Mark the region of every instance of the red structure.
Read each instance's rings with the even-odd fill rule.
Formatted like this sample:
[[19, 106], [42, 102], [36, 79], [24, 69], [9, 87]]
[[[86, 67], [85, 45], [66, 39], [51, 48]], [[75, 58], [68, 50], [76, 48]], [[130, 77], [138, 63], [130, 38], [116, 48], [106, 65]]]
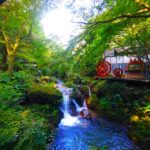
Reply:
[[[141, 80], [150, 80], [150, 63], [147, 58], [148, 57], [143, 56], [139, 58], [135, 55], [126, 56], [122, 55], [118, 55], [120, 54], [115, 50], [111, 50], [113, 51], [105, 51], [104, 55], [104, 59], [98, 63], [97, 68], [96, 66], [97, 76], [96, 78], [116, 78], [132, 80], [132, 79]], [[148, 56], [149, 58], [150, 56], [150, 55]]]
[[130, 59], [129, 63], [126, 69], [126, 71], [142, 71], [143, 69], [144, 62], [139, 58], [138, 59], [134, 58], [136, 59], [131, 60], [133, 59]]
[[126, 78], [144, 78], [144, 76], [143, 72], [145, 72], [144, 62], [139, 58], [135, 59], [137, 58], [133, 59], [130, 59], [128, 66], [125, 68], [125, 70], [127, 74], [126, 73]]
[[107, 61], [104, 60], [100, 62], [97, 66], [97, 72], [98, 76], [103, 77], [109, 76], [108, 75], [111, 71], [111, 64]]
[[114, 75], [119, 78], [121, 78], [123, 74], [123, 70], [120, 68], [116, 68], [114, 71]]

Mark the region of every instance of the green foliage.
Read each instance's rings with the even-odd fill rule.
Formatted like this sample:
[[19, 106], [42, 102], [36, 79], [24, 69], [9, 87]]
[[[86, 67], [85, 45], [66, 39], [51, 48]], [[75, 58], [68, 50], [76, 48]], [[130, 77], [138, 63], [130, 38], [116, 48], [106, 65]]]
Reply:
[[114, 121], [114, 120], [120, 122], [127, 124], [131, 124], [131, 126], [128, 133], [131, 138], [138, 143], [141, 148], [146, 150], [148, 149], [149, 137], [150, 134], [148, 130], [150, 125], [149, 123], [150, 119], [149, 115], [150, 113], [149, 92], [149, 88], [148, 86], [140, 85], [126, 84], [121, 82], [111, 81], [99, 81], [95, 81], [93, 84], [93, 89], [92, 91], [98, 95], [98, 98], [97, 107], [95, 107], [96, 112], [99, 112], [100, 114], [105, 116]]
[[148, 114], [143, 115], [144, 109], [148, 109], [149, 104], [144, 100], [145, 95], [149, 90], [149, 88], [145, 87], [144, 86], [144, 90], [145, 92], [143, 94], [143, 88], [137, 87], [133, 87], [121, 82], [107, 81], [100, 81], [96, 84], [97, 83], [93, 84], [93, 92], [98, 95], [99, 102], [98, 100], [98, 102], [99, 106], [95, 107], [97, 111], [99, 111], [106, 116], [107, 116], [112, 119], [115, 120], [123, 122], [130, 122], [130, 117], [128, 117], [133, 115], [133, 114], [141, 116], [144, 116]]
[[17, 72], [12, 76], [11, 76], [7, 73], [0, 73], [0, 102], [3, 104], [13, 106], [18, 103], [18, 101], [22, 96], [23, 98], [23, 94], [24, 90], [25, 90], [30, 87], [31, 82], [30, 81], [32, 80], [31, 77], [24, 72]]
[[99, 104], [101, 108], [102, 109], [106, 111], [109, 111], [111, 107], [111, 105], [110, 100], [105, 97], [101, 99], [99, 103]]
[[[86, 76], [94, 76], [96, 73], [96, 66], [98, 62], [102, 59], [104, 51], [110, 49], [116, 48], [120, 48], [129, 47], [130, 52], [128, 50], [123, 52], [126, 56], [130, 53], [140, 56], [147, 55], [149, 50], [150, 43], [148, 39], [150, 34], [149, 18], [144, 18], [139, 17], [133, 18], [129, 18], [119, 17], [126, 15], [131, 17], [136, 14], [137, 16], [144, 15], [149, 15], [148, 9], [150, 6], [149, 2], [145, 1], [115, 0], [107, 0], [103, 2], [103, 7], [101, 13], [100, 13], [89, 20], [89, 24], [85, 25], [85, 30], [80, 36], [77, 41], [75, 37], [74, 42], [78, 41], [76, 45], [72, 47], [73, 55], [73, 70], [76, 72], [80, 72], [81, 75]], [[91, 25], [91, 22], [96, 22], [96, 23]], [[97, 23], [101, 21], [103, 23]], [[118, 19], [114, 19], [118, 17]], [[73, 39], [72, 42], [73, 43]]]
[[[16, 72], [12, 75], [5, 73], [0, 73], [0, 91], [1, 89], [0, 96], [0, 126], [1, 124], [0, 133], [0, 149], [8, 150], [7, 149], [17, 150], [24, 149], [22, 150], [31, 149], [29, 150], [39, 149], [43, 150], [46, 149], [47, 142], [50, 136], [51, 139], [50, 130], [49, 132], [47, 127], [52, 126], [51, 130], [53, 129], [55, 124], [58, 123], [58, 111], [56, 107], [58, 100], [62, 96], [60, 92], [54, 87], [54, 82], [56, 79], [51, 77], [52, 83], [47, 83], [43, 82], [39, 83], [39, 86], [33, 83], [34, 77], [27, 73], [22, 71]], [[49, 105], [32, 105], [24, 107], [19, 106], [19, 99], [25, 99], [24, 94], [26, 90], [30, 90], [30, 92], [35, 91], [39, 94], [41, 91], [49, 94], [50, 100], [54, 102]], [[48, 121], [50, 114], [53, 118], [50, 123]], [[38, 95], [36, 98], [39, 99]], [[55, 100], [54, 98], [55, 95]]]
[[32, 107], [28, 107], [28, 108], [17, 111], [14, 110], [7, 107], [5, 109], [1, 109], [0, 114], [0, 123], [2, 127], [0, 130], [0, 148], [5, 150], [6, 149], [24, 149], [37, 149], [35, 148], [45, 149], [46, 147], [46, 143], [48, 135], [48, 123], [46, 119], [44, 118], [45, 116], [45, 114], [46, 110], [49, 114], [50, 113], [48, 109], [50, 107], [44, 107], [45, 110], [44, 110], [45, 112], [40, 112], [39, 110], [43, 109], [39, 106], [36, 106]]
[[22, 94], [22, 92], [18, 91], [18, 92], [15, 90], [13, 86], [9, 85], [7, 85], [1, 84], [0, 87], [1, 92], [0, 95], [0, 102], [6, 105], [12, 105], [13, 103], [13, 105], [17, 103], [19, 98], [21, 98]]

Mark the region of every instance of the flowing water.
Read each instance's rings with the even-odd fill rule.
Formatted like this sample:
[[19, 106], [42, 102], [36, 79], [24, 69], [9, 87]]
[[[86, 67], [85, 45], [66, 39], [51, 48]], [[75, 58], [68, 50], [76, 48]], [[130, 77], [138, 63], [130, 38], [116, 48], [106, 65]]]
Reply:
[[70, 115], [70, 103], [73, 102], [77, 112], [79, 112], [83, 109], [88, 109], [85, 102], [84, 101], [83, 107], [81, 107], [77, 104], [75, 100], [70, 100], [70, 95], [73, 89], [64, 87], [62, 82], [59, 82], [57, 86], [60, 91], [62, 92], [63, 96], [63, 104], [61, 109], [64, 115], [64, 117], [61, 121], [57, 130], [54, 140], [48, 149], [51, 150], [138, 150], [137, 146], [127, 137], [126, 133], [126, 129], [122, 126], [115, 123], [110, 122], [103, 119], [93, 118], [89, 120], [80, 117], [80, 115], [74, 116]]

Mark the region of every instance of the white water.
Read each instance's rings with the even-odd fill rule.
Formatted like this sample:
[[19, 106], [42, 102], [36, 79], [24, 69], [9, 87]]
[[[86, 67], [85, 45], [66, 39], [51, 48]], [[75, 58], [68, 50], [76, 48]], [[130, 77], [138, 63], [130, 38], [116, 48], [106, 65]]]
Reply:
[[71, 99], [70, 96], [72, 92], [72, 88], [68, 88], [64, 86], [63, 87], [63, 82], [59, 81], [57, 85], [57, 89], [58, 88], [61, 93], [62, 91], [63, 97], [63, 104], [61, 108], [62, 113], [63, 111], [64, 116], [65, 117], [61, 120], [60, 125], [69, 126], [73, 126], [79, 124], [80, 124], [80, 116], [78, 115], [79, 116], [74, 116], [70, 115], [69, 110], [70, 109], [69, 106], [70, 101], [71, 101], [75, 104], [76, 112], [78, 113], [83, 109], [87, 109], [86, 101], [85, 100], [82, 107], [80, 107], [76, 102], [76, 101]]

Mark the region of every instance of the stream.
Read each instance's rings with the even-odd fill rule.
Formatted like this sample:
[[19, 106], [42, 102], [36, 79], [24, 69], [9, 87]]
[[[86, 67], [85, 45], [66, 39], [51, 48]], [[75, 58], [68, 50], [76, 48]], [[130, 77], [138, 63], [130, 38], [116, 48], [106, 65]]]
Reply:
[[[72, 90], [73, 89], [64, 87], [62, 82], [57, 83], [57, 88], [62, 92], [63, 96], [63, 103], [61, 108], [60, 108], [64, 115], [59, 125], [55, 135], [54, 140], [49, 146], [48, 150], [139, 150], [137, 146], [128, 137], [126, 128], [121, 125], [107, 121], [107, 120], [99, 118], [86, 119], [82, 117], [81, 116], [79, 112], [83, 110], [87, 110], [88, 113], [88, 109], [85, 102], [84, 102], [82, 107], [77, 104], [76, 101], [71, 99], [70, 97]], [[78, 115], [74, 116], [71, 115], [70, 102], [74, 103], [75, 108]]]

